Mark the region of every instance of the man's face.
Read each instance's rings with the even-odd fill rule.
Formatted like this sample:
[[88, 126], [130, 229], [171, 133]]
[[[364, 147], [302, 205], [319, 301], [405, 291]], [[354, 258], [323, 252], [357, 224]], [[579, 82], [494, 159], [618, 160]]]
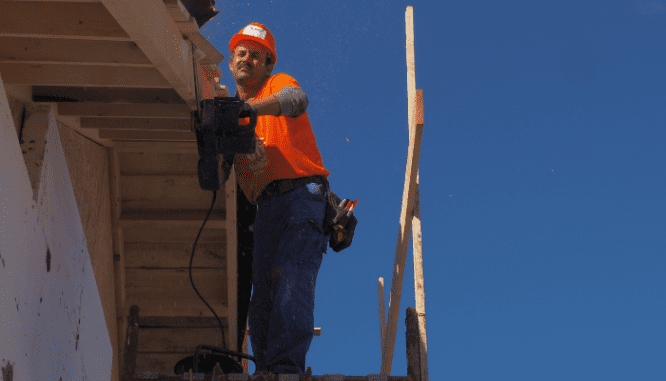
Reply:
[[266, 64], [266, 56], [267, 50], [261, 45], [253, 41], [243, 40], [235, 47], [233, 56], [229, 63], [231, 71], [237, 83], [245, 85], [258, 83], [271, 74], [269, 68]]

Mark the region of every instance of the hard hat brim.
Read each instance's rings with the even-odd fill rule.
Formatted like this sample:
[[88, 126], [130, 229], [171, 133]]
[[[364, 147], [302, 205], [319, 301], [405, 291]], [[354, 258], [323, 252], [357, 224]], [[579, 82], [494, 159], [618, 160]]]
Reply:
[[266, 42], [266, 41], [260, 38], [248, 35], [240, 34], [235, 34], [231, 40], [229, 46], [230, 50], [233, 54], [235, 48], [239, 43], [240, 41], [244, 40], [248, 40], [253, 41], [259, 44], [265, 48], [272, 53], [275, 63], [277, 60], [277, 55], [274, 49], [271, 48]]

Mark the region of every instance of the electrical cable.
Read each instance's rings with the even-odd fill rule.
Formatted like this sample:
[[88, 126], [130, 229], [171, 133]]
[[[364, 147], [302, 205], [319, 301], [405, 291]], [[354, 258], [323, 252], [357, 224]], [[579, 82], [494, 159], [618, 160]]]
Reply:
[[192, 266], [195, 250], [199, 239], [205, 225], [211, 213], [216, 200], [217, 191], [213, 191], [213, 197], [211, 205], [200, 229], [195, 240], [193, 247], [189, 264], [189, 276], [190, 282], [195, 292], [198, 296], [210, 310], [213, 314], [217, 320], [221, 330], [222, 336], [223, 348], [227, 349], [225, 335], [223, 326], [220, 319], [211, 306], [207, 303], [203, 297], [199, 292], [194, 284], [192, 276]]

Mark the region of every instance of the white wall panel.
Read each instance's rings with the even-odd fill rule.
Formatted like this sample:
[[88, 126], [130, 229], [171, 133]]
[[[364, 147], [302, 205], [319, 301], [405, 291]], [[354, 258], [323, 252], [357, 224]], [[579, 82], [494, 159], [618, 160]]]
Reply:
[[[32, 189], [11, 117], [5, 92], [0, 79], [0, 307], [2, 319], [0, 323], [0, 359], [4, 359], [1, 367], [12, 364], [15, 380], [110, 380], [112, 352], [101, 303], [88, 252], [85, 238], [53, 111], [49, 113], [46, 151], [39, 181], [38, 202], [34, 202]], [[50, 254], [50, 270], [47, 271], [47, 249]]]

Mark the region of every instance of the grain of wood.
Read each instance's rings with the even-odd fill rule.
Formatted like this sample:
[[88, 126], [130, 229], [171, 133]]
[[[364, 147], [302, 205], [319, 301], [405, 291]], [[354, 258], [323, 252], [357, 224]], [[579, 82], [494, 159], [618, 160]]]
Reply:
[[191, 121], [187, 119], [155, 118], [125, 118], [103, 117], [81, 117], [81, 124], [82, 128], [111, 129], [155, 130], [167, 130], [190, 131]]
[[236, 193], [237, 187], [236, 183], [235, 170], [232, 169], [229, 179], [226, 181], [224, 189], [226, 208], [226, 231], [227, 235], [226, 256], [227, 262], [226, 269], [227, 273], [228, 291], [228, 314], [229, 330], [231, 334], [227, 336], [227, 348], [234, 350], [239, 350], [237, 339], [238, 323], [238, 308], [237, 304], [238, 283], [237, 240], [238, 235], [237, 224], [237, 197]]
[[0, 30], [4, 36], [50, 36], [62, 38], [77, 37], [102, 37], [110, 39], [126, 39], [130, 37], [110, 14], [101, 3], [65, 2], [28, 2], [6, 1], [0, 3]]
[[408, 6], [405, 13], [406, 31], [406, 47], [407, 67], [409, 134], [410, 138], [408, 152], [407, 164], [403, 194], [398, 238], [396, 250], [389, 305], [389, 313], [385, 338], [381, 369], [381, 374], [390, 375], [392, 363], [399, 312], [407, 250], [411, 229], [413, 206], [416, 193], [416, 182], [420, 153], [423, 124], [417, 124], [415, 114], [417, 98], [415, 88], [412, 92], [415, 82], [414, 41], [413, 8]]
[[0, 62], [45, 63], [70, 63], [118, 66], [151, 66], [153, 65], [133, 41], [100, 41], [80, 39], [25, 37], [12, 37], [0, 36]]
[[85, 65], [79, 64], [42, 64], [0, 63], [0, 70], [3, 74], [3, 80], [9, 84], [56, 86], [85, 86], [108, 87], [135, 87], [158, 88], [167, 88], [171, 86], [154, 67], [150, 67]]
[[[186, 105], [162, 104], [130, 104], [82, 103], [58, 103], [58, 113], [61, 115], [103, 117], [129, 117], [148, 118], [152, 117], [159, 118], [178, 118], [190, 120], [190, 110]], [[196, 144], [193, 148], [196, 150]]]

